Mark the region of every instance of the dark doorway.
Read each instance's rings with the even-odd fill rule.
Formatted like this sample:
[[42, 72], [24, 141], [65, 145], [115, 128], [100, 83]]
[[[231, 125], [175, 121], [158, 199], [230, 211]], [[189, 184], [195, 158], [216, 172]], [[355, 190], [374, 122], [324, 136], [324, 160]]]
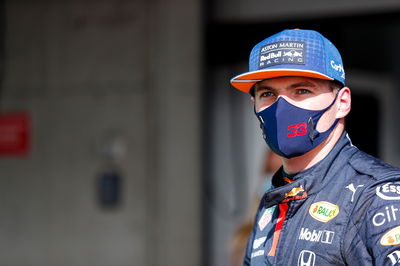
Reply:
[[352, 108], [350, 113], [346, 119], [346, 128], [353, 143], [356, 146], [361, 150], [370, 154], [376, 157], [380, 157], [379, 142], [379, 137], [382, 135], [380, 125], [381, 120], [382, 120], [380, 103], [378, 98], [375, 95], [356, 93], [352, 92]]

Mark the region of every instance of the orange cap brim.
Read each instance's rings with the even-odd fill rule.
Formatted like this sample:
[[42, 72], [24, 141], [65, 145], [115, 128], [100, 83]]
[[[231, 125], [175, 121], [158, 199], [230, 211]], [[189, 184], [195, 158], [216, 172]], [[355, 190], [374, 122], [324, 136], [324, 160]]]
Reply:
[[290, 69], [270, 69], [268, 70], [260, 70], [249, 72], [244, 73], [237, 76], [231, 79], [232, 86], [239, 90], [244, 92], [249, 93], [253, 85], [260, 81], [267, 79], [281, 77], [297, 76], [314, 78], [328, 80], [335, 80], [328, 76], [318, 72], [308, 70]]

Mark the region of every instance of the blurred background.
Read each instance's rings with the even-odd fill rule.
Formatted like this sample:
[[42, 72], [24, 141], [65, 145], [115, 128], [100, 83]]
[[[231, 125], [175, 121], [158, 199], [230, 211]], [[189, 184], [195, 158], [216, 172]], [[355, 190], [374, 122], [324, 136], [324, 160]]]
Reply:
[[0, 9], [0, 266], [43, 266], [208, 265], [215, 266], [234, 265], [235, 258], [241, 256], [239, 232], [246, 235], [246, 224], [251, 223], [255, 202], [273, 171], [268, 162], [271, 156], [262, 139], [249, 97], [229, 86], [230, 78], [246, 70], [248, 56], [252, 47], [266, 37], [287, 28], [317, 29], [335, 44], [341, 52], [349, 86], [353, 94], [353, 108], [347, 122], [350, 136], [357, 147], [400, 167], [399, 115], [400, 106], [400, 2], [396, 0], [355, 0], [351, 1], [289, 0], [130, 0], [1, 0]]

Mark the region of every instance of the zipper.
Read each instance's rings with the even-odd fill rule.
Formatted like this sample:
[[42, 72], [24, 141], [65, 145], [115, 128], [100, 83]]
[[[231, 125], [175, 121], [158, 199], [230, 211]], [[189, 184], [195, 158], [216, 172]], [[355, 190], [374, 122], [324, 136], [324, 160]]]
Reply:
[[282, 203], [280, 204], [279, 205], [279, 214], [278, 219], [276, 224], [274, 233], [273, 238], [272, 246], [268, 254], [268, 256], [274, 256], [276, 255], [276, 251], [279, 241], [282, 229], [282, 227], [286, 218], [286, 216], [288, 209], [289, 208], [288, 203]]

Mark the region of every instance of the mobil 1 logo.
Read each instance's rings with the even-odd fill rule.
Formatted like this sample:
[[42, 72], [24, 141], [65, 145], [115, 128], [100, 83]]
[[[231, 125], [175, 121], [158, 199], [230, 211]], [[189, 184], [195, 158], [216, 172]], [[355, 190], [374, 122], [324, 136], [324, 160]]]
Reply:
[[335, 233], [336, 232], [325, 230], [311, 230], [308, 228], [301, 228], [301, 230], [298, 238], [299, 240], [303, 240], [311, 242], [318, 242], [328, 244], [332, 244]]
[[260, 50], [259, 63], [258, 67], [261, 69], [272, 66], [276, 65], [285, 64], [292, 64], [301, 65], [305, 64], [306, 45], [304, 42], [286, 41], [281, 41], [279, 42], [271, 43], [261, 47]]

